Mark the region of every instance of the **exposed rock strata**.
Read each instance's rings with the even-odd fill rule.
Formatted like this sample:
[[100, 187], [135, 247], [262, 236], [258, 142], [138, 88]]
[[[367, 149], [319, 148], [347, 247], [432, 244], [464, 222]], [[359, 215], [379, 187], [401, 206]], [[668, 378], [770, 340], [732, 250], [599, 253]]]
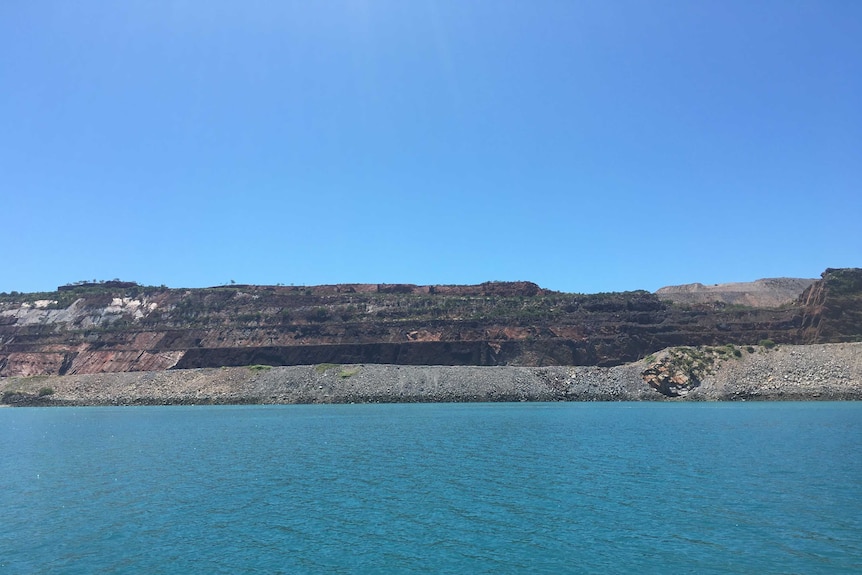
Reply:
[[631, 362], [672, 346], [755, 345], [766, 338], [781, 344], [845, 342], [862, 340], [862, 269], [828, 270], [792, 304], [777, 308], [748, 307], [723, 303], [676, 304], [644, 291], [584, 295], [552, 292], [528, 282], [491, 282], [474, 286], [420, 286], [405, 284], [353, 284], [307, 287], [229, 285], [204, 289], [174, 289], [138, 286], [125, 281], [64, 287], [55, 292], [36, 294], [0, 294], [0, 377], [184, 369], [261, 364], [284, 366], [324, 363], [464, 366], [611, 366]]
[[652, 387], [644, 376], [655, 362], [641, 361], [614, 367], [517, 367], [350, 365], [218, 368], [127, 373], [18, 377], [0, 380], [0, 394], [8, 405], [151, 405], [174, 404], [287, 404], [304, 403], [509, 401], [742, 400], [862, 399], [862, 343], [785, 346], [770, 350], [760, 348], [718, 360], [683, 397], [671, 398]]

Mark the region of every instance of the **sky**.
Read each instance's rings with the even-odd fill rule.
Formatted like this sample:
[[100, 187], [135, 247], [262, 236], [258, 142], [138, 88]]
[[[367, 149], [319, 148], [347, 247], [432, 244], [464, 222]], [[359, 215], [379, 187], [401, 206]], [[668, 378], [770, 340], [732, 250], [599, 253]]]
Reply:
[[0, 8], [0, 291], [47, 291], [74, 281], [115, 279], [175, 287], [203, 287], [231, 283], [306, 285], [341, 283], [473, 284], [488, 281], [529, 280], [549, 289], [582, 293], [644, 289], [693, 282], [708, 284], [771, 277], [818, 277], [826, 267], [862, 267], [862, 1], [484, 0], [222, 1], [3, 1]]

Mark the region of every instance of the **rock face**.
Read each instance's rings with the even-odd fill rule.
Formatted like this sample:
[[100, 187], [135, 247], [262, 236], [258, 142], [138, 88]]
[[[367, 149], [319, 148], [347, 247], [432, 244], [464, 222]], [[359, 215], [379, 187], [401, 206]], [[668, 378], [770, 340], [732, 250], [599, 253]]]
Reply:
[[800, 297], [799, 304], [804, 311], [802, 320], [803, 342], [833, 341], [860, 341], [859, 325], [862, 325], [862, 270], [855, 268], [853, 269], [828, 269], [823, 273], [822, 280], [810, 286]]
[[655, 292], [661, 298], [681, 304], [706, 304], [719, 302], [726, 304], [765, 308], [773, 308], [795, 302], [803, 292], [817, 280], [813, 279], [792, 278], [768, 278], [749, 282], [725, 283], [708, 286], [700, 283], [663, 287]]
[[701, 379], [707, 372], [713, 361], [711, 350], [705, 352], [699, 349], [686, 347], [672, 349], [662, 354], [660, 358], [642, 372], [642, 376], [645, 382], [658, 392], [669, 397], [677, 397], [686, 395], [700, 385]]
[[685, 346], [755, 345], [766, 338], [780, 344], [853, 341], [862, 337], [862, 269], [828, 270], [792, 304], [776, 308], [729, 306], [723, 303], [677, 304], [645, 291], [587, 295], [552, 292], [528, 282], [493, 282], [472, 286], [419, 286], [407, 284], [353, 284], [307, 287], [233, 285], [202, 289], [172, 289], [140, 286], [126, 282], [66, 286], [53, 293], [0, 295], [0, 377], [150, 371], [262, 364], [281, 366], [332, 363], [475, 366], [612, 366], [634, 361], [667, 347]]
[[665, 350], [653, 356], [649, 356], [645, 361], [649, 366], [642, 373], [643, 380], [659, 393], [669, 397], [687, 396], [690, 392], [695, 391], [704, 379], [715, 372], [717, 366], [729, 359], [738, 360], [748, 353], [771, 350], [774, 345], [770, 343], [769, 347], [763, 346], [747, 346], [743, 349], [730, 344], [723, 346], [678, 347]]

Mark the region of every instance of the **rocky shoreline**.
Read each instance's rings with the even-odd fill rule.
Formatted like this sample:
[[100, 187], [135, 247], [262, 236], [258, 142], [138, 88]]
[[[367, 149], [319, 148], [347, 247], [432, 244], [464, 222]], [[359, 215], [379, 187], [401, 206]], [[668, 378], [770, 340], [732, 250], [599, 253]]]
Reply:
[[672, 352], [668, 350], [640, 361], [614, 367], [476, 367], [371, 365], [257, 366], [51, 376], [11, 377], [0, 379], [2, 406], [47, 406], [366, 403], [534, 401], [726, 401], [753, 400], [862, 400], [862, 342], [812, 345], [747, 348], [714, 362], [677, 397], [670, 397], [651, 386], [643, 376], [651, 366]]

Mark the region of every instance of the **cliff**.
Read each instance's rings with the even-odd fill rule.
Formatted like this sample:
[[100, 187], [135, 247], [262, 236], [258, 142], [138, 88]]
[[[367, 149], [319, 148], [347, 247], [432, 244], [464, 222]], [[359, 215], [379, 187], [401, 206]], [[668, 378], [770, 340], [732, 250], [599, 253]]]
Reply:
[[721, 302], [682, 303], [644, 291], [597, 294], [572, 294], [549, 291], [529, 282], [493, 282], [472, 286], [419, 286], [407, 284], [352, 284], [308, 287], [231, 285], [199, 289], [172, 289], [117, 282], [63, 286], [54, 292], [31, 294], [0, 294], [0, 377], [141, 372], [262, 364], [280, 366], [332, 363], [359, 364], [481, 366], [613, 366], [635, 361], [670, 346], [755, 345], [764, 339], [783, 344], [850, 342], [862, 338], [862, 269], [829, 270], [791, 303], [776, 307], [757, 307]]

